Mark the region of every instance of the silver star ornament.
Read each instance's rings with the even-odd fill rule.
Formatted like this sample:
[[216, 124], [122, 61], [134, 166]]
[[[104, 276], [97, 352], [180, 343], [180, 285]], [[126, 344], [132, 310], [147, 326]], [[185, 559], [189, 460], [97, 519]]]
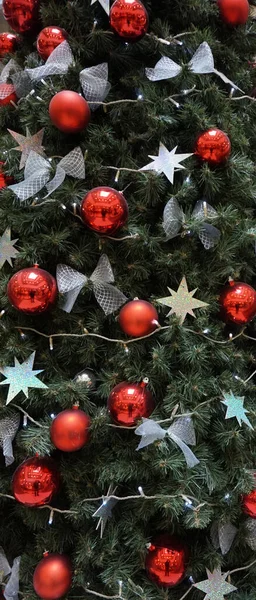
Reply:
[[95, 1], [99, 1], [100, 4], [107, 14], [109, 15], [110, 11], [110, 5], [109, 7], [110, 2], [109, 0], [91, 0], [91, 5], [95, 4], [97, 2]]
[[245, 409], [243, 405], [244, 403], [244, 397], [235, 396], [231, 390], [229, 393], [223, 393], [224, 399], [222, 402], [227, 408], [225, 419], [229, 419], [235, 417], [241, 427], [243, 421], [250, 429], [254, 429], [246, 415], [249, 411]]
[[42, 129], [35, 134], [31, 136], [28, 129], [26, 129], [26, 136], [8, 129], [8, 131], [18, 144], [19, 145], [13, 149], [22, 153], [20, 161], [19, 169], [22, 169], [25, 165], [28, 158], [30, 152], [33, 151], [40, 155], [45, 156], [44, 152], [44, 148], [42, 144], [44, 133], [44, 129]]
[[0, 269], [2, 268], [6, 261], [12, 266], [12, 259], [16, 258], [16, 256], [20, 253], [14, 248], [14, 244], [19, 240], [17, 239], [11, 240], [11, 232], [10, 228], [7, 228], [4, 232], [2, 236], [0, 236]]
[[196, 316], [192, 310], [198, 308], [206, 307], [209, 305], [204, 302], [193, 297], [198, 288], [196, 288], [189, 293], [185, 275], [184, 275], [177, 291], [177, 292], [168, 287], [171, 296], [165, 297], [157, 300], [158, 303], [172, 308], [168, 313], [167, 317], [172, 314], [176, 314], [180, 319], [180, 324], [183, 324], [187, 314], [189, 314], [194, 317]]
[[226, 581], [228, 573], [222, 574], [220, 569], [218, 568], [211, 573], [207, 568], [206, 570], [208, 579], [194, 584], [194, 586], [205, 593], [204, 600], [224, 600], [224, 596], [232, 592], [237, 590], [237, 588], [231, 584]]
[[150, 155], [148, 156], [153, 159], [153, 162], [148, 163], [147, 165], [138, 170], [142, 171], [149, 170], [154, 170], [159, 174], [164, 173], [168, 180], [173, 184], [175, 171], [186, 168], [179, 163], [188, 158], [194, 154], [188, 153], [180, 154], [176, 154], [177, 146], [170, 151], [169, 152], [161, 141], [159, 147], [159, 152], [158, 156]]
[[15, 366], [7, 366], [0, 368], [0, 372], [7, 378], [5, 380], [0, 382], [0, 385], [9, 385], [8, 395], [7, 397], [6, 404], [9, 404], [18, 393], [22, 391], [27, 398], [28, 396], [28, 388], [47, 388], [47, 386], [41, 381], [36, 376], [44, 370], [33, 370], [33, 366], [35, 357], [35, 352], [33, 352], [23, 363], [19, 363], [18, 359], [15, 356], [14, 360]]

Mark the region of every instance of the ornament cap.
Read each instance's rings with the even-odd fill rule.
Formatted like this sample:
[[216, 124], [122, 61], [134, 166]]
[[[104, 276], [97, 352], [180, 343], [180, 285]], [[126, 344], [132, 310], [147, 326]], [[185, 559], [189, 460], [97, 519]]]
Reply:
[[79, 408], [79, 402], [78, 402], [72, 406], [72, 410], [78, 410]]
[[49, 556], [49, 551], [47, 550], [46, 549], [43, 553], [43, 557], [45, 557]]

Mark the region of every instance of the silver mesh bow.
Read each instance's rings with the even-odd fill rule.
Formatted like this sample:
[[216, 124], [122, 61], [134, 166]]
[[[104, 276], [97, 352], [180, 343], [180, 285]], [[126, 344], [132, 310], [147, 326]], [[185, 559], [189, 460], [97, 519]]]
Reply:
[[96, 268], [89, 278], [70, 267], [62, 264], [57, 265], [56, 276], [59, 292], [65, 295], [65, 301], [62, 307], [64, 311], [70, 313], [77, 298], [84, 285], [89, 281], [93, 283], [94, 296], [106, 315], [110, 314], [126, 302], [127, 298], [122, 292], [110, 284], [114, 282], [114, 275], [108, 258], [104, 253], [99, 260]]
[[9, 580], [5, 586], [3, 593], [5, 600], [18, 600], [19, 586], [19, 571], [21, 556], [14, 558], [12, 569], [10, 566], [7, 559], [4, 551], [2, 547], [0, 547], [0, 570], [3, 574], [4, 578], [10, 574]]
[[[11, 94], [15, 92], [19, 97], [18, 90], [14, 84], [15, 75], [17, 75], [21, 72], [21, 68], [12, 58], [2, 69], [0, 76], [0, 85], [1, 83], [0, 92], [0, 99], [3, 100]], [[12, 80], [12, 83], [7, 83], [8, 78]]]
[[9, 186], [9, 187], [18, 197], [22, 201], [26, 200], [36, 194], [45, 186], [46, 186], [48, 192], [45, 197], [46, 198], [61, 185], [67, 175], [80, 179], [85, 179], [85, 171], [84, 158], [80, 147], [77, 147], [62, 159], [60, 161], [57, 166], [54, 178], [50, 181], [50, 177], [51, 163], [46, 159], [35, 152], [31, 151], [25, 165], [24, 176], [24, 180], [20, 183]]
[[32, 81], [37, 81], [50, 75], [56, 75], [63, 74], [67, 73], [69, 66], [74, 63], [74, 58], [70, 47], [67, 41], [64, 41], [56, 47], [50, 55], [45, 64], [39, 67], [27, 69], [24, 71], [28, 74]]
[[[214, 65], [214, 61], [211, 49], [207, 42], [203, 42], [199, 47], [188, 64], [191, 71], [196, 74], [208, 74], [213, 73], [220, 77], [224, 82], [229, 84], [234, 88], [244, 93], [241, 89], [237, 86], [222, 73], [215, 69]], [[182, 68], [170, 58], [166, 57], [162, 57], [156, 64], [154, 68], [146, 68], [145, 72], [148, 79], [152, 81], [156, 81], [173, 78], [181, 72]]]
[[97, 102], [102, 102], [106, 97], [111, 87], [110, 83], [108, 81], [108, 63], [101, 63], [101, 64], [91, 67], [85, 69], [80, 72], [80, 83], [85, 97], [87, 101], [91, 102], [96, 102], [96, 104], [90, 104], [90, 109], [95, 110], [98, 106]]
[[[210, 249], [216, 245], [220, 236], [220, 231], [211, 224], [204, 222], [204, 219], [214, 218], [218, 215], [214, 208], [205, 201], [203, 200], [197, 202], [191, 216], [203, 222], [198, 234], [199, 238], [205, 249]], [[163, 228], [166, 234], [167, 240], [173, 239], [178, 234], [185, 222], [185, 216], [176, 199], [173, 196], [166, 204], [163, 215]]]
[[5, 463], [7, 467], [12, 464], [14, 460], [12, 442], [18, 430], [20, 421], [20, 417], [19, 413], [14, 413], [11, 417], [6, 417], [0, 421], [0, 445], [3, 449], [3, 454], [5, 458]]
[[174, 443], [178, 445], [182, 452], [189, 468], [191, 468], [200, 462], [199, 461], [188, 446], [187, 444], [195, 445], [196, 441], [194, 428], [192, 420], [190, 417], [181, 417], [174, 422], [166, 431], [156, 422], [152, 419], [147, 419], [143, 418], [143, 423], [136, 428], [135, 434], [142, 436], [139, 444], [137, 450], [145, 447], [157, 440], [161, 440], [168, 436]]
[[253, 519], [248, 518], [245, 524], [246, 534], [245, 538], [247, 543], [253, 551], [256, 551], [256, 521]]
[[212, 525], [210, 533], [213, 546], [217, 549], [220, 548], [222, 554], [224, 555], [228, 552], [231, 547], [238, 530], [230, 521], [223, 523], [217, 522], [219, 521], [215, 521]]

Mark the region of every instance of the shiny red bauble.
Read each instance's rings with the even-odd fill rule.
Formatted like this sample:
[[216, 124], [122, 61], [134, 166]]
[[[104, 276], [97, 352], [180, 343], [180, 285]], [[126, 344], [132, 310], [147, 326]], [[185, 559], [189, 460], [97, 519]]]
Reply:
[[72, 452], [78, 450], [84, 446], [88, 440], [89, 434], [90, 418], [86, 413], [78, 408], [79, 407], [74, 405], [72, 409], [67, 409], [58, 414], [55, 419], [54, 419], [50, 428], [50, 432], [51, 440], [57, 449], [67, 452]]
[[186, 564], [188, 557], [188, 552], [186, 547], [182, 541], [168, 534], [162, 534], [155, 538], [149, 548], [145, 563], [147, 574], [151, 580], [152, 580], [158, 585], [166, 588], [175, 586], [181, 582], [185, 575]]
[[256, 473], [254, 473], [254, 476], [255, 484], [254, 488], [250, 493], [243, 495], [242, 500], [242, 506], [243, 512], [251, 517], [251, 518], [256, 519]]
[[68, 557], [55, 553], [52, 554], [45, 552], [44, 556], [35, 569], [33, 577], [33, 586], [37, 595], [45, 600], [56, 600], [65, 595], [70, 589], [72, 582], [72, 566]]
[[142, 300], [133, 300], [123, 306], [119, 314], [119, 323], [122, 329], [126, 334], [134, 337], [138, 337], [147, 335], [154, 331], [159, 325], [157, 312], [153, 305], [146, 301]]
[[3, 13], [4, 17], [7, 21], [11, 29], [19, 33], [24, 33], [34, 29], [37, 25], [38, 20], [39, 4], [39, 0], [3, 0]]
[[249, 285], [245, 283], [231, 281], [221, 292], [219, 300], [221, 308], [221, 315], [224, 321], [231, 321], [237, 324], [244, 325], [251, 321], [256, 314], [256, 291]]
[[155, 405], [151, 392], [146, 387], [146, 382], [142, 381], [141, 383], [122, 382], [115, 386], [111, 392], [108, 399], [108, 409], [114, 421], [119, 425], [134, 426], [137, 422], [137, 421], [143, 417], [149, 417], [154, 409]]
[[53, 306], [57, 297], [57, 286], [55, 278], [51, 274], [35, 265], [32, 267], [24, 268], [13, 275], [10, 280], [7, 287], [7, 293], [9, 301], [14, 307], [22, 312], [33, 315], [44, 312]]
[[224, 22], [232, 26], [235, 26], [245, 24], [248, 18], [249, 14], [249, 5], [248, 0], [218, 0], [218, 5], [220, 12], [221, 17]]
[[117, 33], [124, 41], [133, 42], [140, 40], [146, 33], [148, 28], [148, 14], [144, 6], [139, 0], [115, 0], [110, 11], [110, 24], [115, 33]]
[[0, 84], [0, 106], [8, 105], [13, 103], [15, 104], [17, 100], [17, 96], [13, 84], [10, 84], [3, 82], [1, 83]]
[[14, 181], [13, 177], [5, 175], [4, 170], [5, 163], [4, 161], [0, 161], [0, 189], [12, 184]]
[[231, 144], [229, 139], [227, 135], [222, 131], [216, 128], [212, 128], [200, 134], [197, 138], [194, 151], [197, 156], [203, 160], [207, 161], [213, 165], [218, 165], [226, 161], [230, 154], [231, 150]]
[[12, 486], [14, 496], [17, 501], [24, 505], [32, 507], [40, 506], [49, 503], [54, 495], [59, 490], [60, 478], [56, 466], [53, 460], [49, 458], [35, 456], [24, 461], [16, 470], [13, 475]]
[[16, 35], [9, 32], [4, 32], [0, 34], [0, 59], [2, 59], [6, 54], [14, 52], [17, 46], [17, 37]]
[[44, 61], [48, 58], [56, 47], [67, 39], [68, 35], [65, 30], [57, 26], [46, 26], [40, 33], [37, 38], [37, 42], [36, 44], [38, 53]]
[[76, 92], [68, 90], [64, 90], [57, 93], [50, 102], [49, 107], [49, 113], [52, 123], [61, 131], [65, 133], [77, 133], [83, 130], [88, 124], [90, 120], [91, 114], [89, 106], [85, 99], [81, 95]]
[[124, 225], [128, 217], [128, 205], [122, 193], [112, 188], [102, 186], [94, 188], [87, 193], [82, 202], [81, 207], [81, 217], [85, 225], [86, 225], [94, 231], [100, 234], [106, 234], [110, 235], [114, 233]]

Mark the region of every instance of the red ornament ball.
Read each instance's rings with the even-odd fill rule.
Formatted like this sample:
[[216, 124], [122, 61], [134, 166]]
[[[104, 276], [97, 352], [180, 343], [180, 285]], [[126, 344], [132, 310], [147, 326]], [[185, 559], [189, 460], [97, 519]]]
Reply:
[[5, 175], [4, 170], [5, 163], [4, 161], [0, 161], [0, 189], [12, 184], [14, 181], [13, 177]]
[[72, 566], [68, 557], [56, 553], [52, 554], [46, 552], [34, 571], [33, 580], [33, 586], [37, 595], [45, 600], [56, 600], [65, 595], [70, 589], [72, 582]]
[[0, 34], [0, 59], [2, 59], [6, 54], [14, 52], [17, 46], [17, 37], [16, 35], [9, 32], [4, 32]]
[[[256, 484], [254, 489], [249, 493], [244, 495], [242, 501], [242, 506], [243, 512], [251, 517], [251, 518], [256, 519]], [[255, 485], [256, 483], [256, 472], [254, 475], [255, 481]]]
[[50, 431], [51, 440], [57, 449], [67, 452], [72, 452], [78, 450], [84, 446], [88, 440], [89, 436], [90, 417], [76, 406], [73, 406], [72, 409], [67, 409], [58, 414], [52, 423]]
[[199, 135], [196, 142], [194, 151], [197, 156], [203, 160], [207, 161], [213, 165], [218, 165], [224, 162], [229, 157], [231, 150], [231, 144], [229, 139], [227, 135], [222, 131], [216, 128], [212, 128], [204, 132]]
[[148, 14], [142, 3], [138, 0], [115, 0], [110, 11], [110, 24], [115, 33], [116, 33], [124, 40], [130, 42], [135, 42], [142, 38], [146, 33], [148, 29]]
[[56, 47], [67, 39], [68, 35], [65, 30], [57, 26], [48, 26], [43, 29], [38, 36], [36, 46], [37, 46], [37, 50], [42, 59], [46, 61]]
[[39, 314], [46, 311], [54, 305], [57, 297], [57, 286], [55, 278], [51, 274], [35, 265], [32, 267], [24, 268], [13, 275], [10, 280], [7, 287], [7, 293], [9, 301], [14, 307], [22, 312], [29, 314]]
[[91, 114], [89, 106], [85, 99], [81, 95], [76, 92], [68, 90], [64, 90], [57, 93], [51, 100], [49, 106], [49, 113], [52, 123], [61, 131], [65, 133], [77, 133], [83, 130], [89, 123]]
[[142, 300], [133, 300], [123, 306], [119, 314], [119, 323], [123, 331], [128, 335], [135, 337], [144, 336], [154, 331], [159, 325], [157, 312], [153, 305], [146, 301]]
[[245, 283], [231, 281], [223, 290], [220, 295], [219, 302], [220, 302], [222, 318], [226, 321], [231, 321], [237, 324], [244, 325], [251, 321], [256, 314], [256, 291], [249, 285]]
[[39, 9], [39, 0], [3, 0], [3, 13], [4, 17], [7, 21], [11, 29], [19, 33], [24, 33], [34, 29], [37, 25]]
[[220, 12], [221, 17], [224, 22], [232, 26], [235, 26], [245, 24], [248, 18], [249, 14], [249, 5], [248, 0], [218, 0], [218, 5]]
[[175, 586], [181, 582], [185, 575], [185, 569], [188, 556], [188, 552], [186, 547], [182, 541], [168, 534], [162, 534], [153, 540], [146, 557], [146, 570], [149, 577], [152, 580], [158, 585], [166, 588]]
[[12, 486], [14, 496], [17, 501], [24, 505], [32, 507], [40, 506], [49, 503], [55, 493], [57, 493], [59, 487], [60, 479], [56, 466], [53, 460], [49, 458], [35, 456], [24, 461], [16, 470], [13, 475]]
[[17, 99], [17, 96], [13, 84], [10, 84], [3, 82], [1, 83], [0, 84], [0, 106], [8, 105], [11, 103], [16, 103]]
[[81, 207], [81, 217], [85, 225], [97, 233], [110, 235], [114, 233], [124, 225], [128, 217], [128, 205], [122, 193], [112, 188], [103, 186], [94, 188], [87, 193], [82, 202]]
[[145, 380], [140, 383], [121, 382], [113, 388], [108, 399], [108, 409], [114, 421], [119, 425], [134, 426], [141, 417], [149, 417], [153, 410], [155, 405], [151, 392], [146, 387], [147, 380]]

